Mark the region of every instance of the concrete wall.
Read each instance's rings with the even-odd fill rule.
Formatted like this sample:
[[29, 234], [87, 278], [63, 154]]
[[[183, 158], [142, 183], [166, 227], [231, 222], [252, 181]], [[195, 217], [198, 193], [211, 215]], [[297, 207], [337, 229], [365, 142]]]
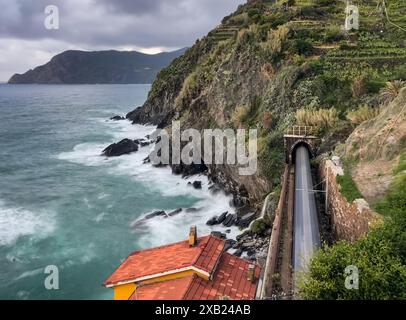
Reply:
[[338, 159], [333, 162], [332, 160], [324, 159], [320, 165], [320, 178], [326, 182], [328, 212], [331, 216], [331, 220], [334, 240], [340, 240], [355, 241], [367, 233], [373, 225], [379, 221], [380, 217], [378, 214], [371, 210], [367, 202], [363, 199], [356, 199], [353, 203], [349, 203], [346, 199], [340, 192], [340, 185], [337, 183], [336, 176], [345, 174]]

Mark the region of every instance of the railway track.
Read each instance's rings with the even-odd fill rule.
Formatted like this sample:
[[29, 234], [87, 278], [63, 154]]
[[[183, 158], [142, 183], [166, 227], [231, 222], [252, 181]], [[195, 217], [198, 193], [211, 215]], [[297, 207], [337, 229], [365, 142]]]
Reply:
[[295, 158], [296, 160], [294, 165], [286, 164], [285, 169], [281, 193], [277, 210], [275, 216], [266, 266], [264, 276], [264, 284], [261, 296], [262, 299], [294, 299], [295, 291], [294, 275], [306, 270], [308, 264], [315, 250], [320, 247], [320, 237], [318, 217], [316, 206], [311, 173], [309, 152], [306, 147], [300, 146], [295, 152]]

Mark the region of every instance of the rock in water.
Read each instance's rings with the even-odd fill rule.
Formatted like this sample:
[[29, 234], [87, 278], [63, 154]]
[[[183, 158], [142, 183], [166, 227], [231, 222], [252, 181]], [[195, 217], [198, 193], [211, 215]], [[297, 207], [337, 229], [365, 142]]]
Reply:
[[217, 220], [218, 221], [218, 225], [219, 224], [223, 223], [227, 216], [228, 212], [225, 212], [223, 213], [219, 216]]
[[119, 115], [112, 117], [111, 116], [110, 120], [117, 121], [125, 120], [125, 118], [121, 116], [117, 116]]
[[195, 189], [199, 190], [202, 189], [202, 182], [200, 181], [195, 181], [192, 183], [189, 182], [188, 185], [192, 185]]
[[239, 223], [238, 221], [238, 226], [245, 228], [249, 226], [250, 224], [254, 219], [256, 215], [254, 211], [253, 213], [249, 213], [240, 218]]
[[169, 218], [170, 217], [180, 214], [182, 212], [182, 208], [178, 208], [180, 209], [177, 209], [169, 213], [168, 214]]
[[138, 151], [138, 146], [133, 140], [127, 139], [125, 139], [117, 143], [112, 144], [105, 149], [103, 150], [102, 154], [108, 157], [116, 157]]
[[209, 220], [206, 222], [206, 225], [210, 226], [214, 226], [214, 225], [218, 224], [218, 218], [219, 217], [215, 216], [213, 217]]
[[158, 216], [167, 216], [165, 211], [156, 211], [152, 213], [145, 216], [145, 219], [151, 219]]

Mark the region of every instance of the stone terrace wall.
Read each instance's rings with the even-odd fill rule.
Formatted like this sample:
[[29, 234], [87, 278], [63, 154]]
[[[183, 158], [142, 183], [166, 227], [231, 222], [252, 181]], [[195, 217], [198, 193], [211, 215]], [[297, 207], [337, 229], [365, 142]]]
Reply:
[[349, 203], [345, 197], [340, 192], [341, 187], [336, 180], [336, 175], [344, 175], [344, 170], [338, 159], [333, 162], [332, 160], [324, 159], [320, 165], [320, 178], [327, 182], [326, 188], [328, 193], [327, 203], [328, 205], [328, 212], [331, 216], [331, 220], [334, 240], [340, 240], [355, 241], [364, 235], [370, 230], [371, 226], [378, 222], [381, 218], [378, 214], [371, 210], [367, 202], [363, 199], [356, 199], [353, 203]]

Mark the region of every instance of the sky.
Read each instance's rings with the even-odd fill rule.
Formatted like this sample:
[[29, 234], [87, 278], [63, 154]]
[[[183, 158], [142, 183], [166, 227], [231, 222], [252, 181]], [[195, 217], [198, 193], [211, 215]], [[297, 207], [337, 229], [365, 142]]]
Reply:
[[[61, 52], [72, 49], [85, 50], [135, 50], [147, 53], [156, 53], [164, 51], [169, 51], [193, 45], [196, 39], [200, 38], [220, 23], [223, 17], [234, 11], [244, 0], [0, 0], [0, 81], [5, 82], [15, 73], [23, 73], [30, 69], [48, 62], [52, 56]], [[44, 12], [49, 5], [57, 6], [59, 13], [59, 29], [46, 29], [45, 20], [51, 15]]]

